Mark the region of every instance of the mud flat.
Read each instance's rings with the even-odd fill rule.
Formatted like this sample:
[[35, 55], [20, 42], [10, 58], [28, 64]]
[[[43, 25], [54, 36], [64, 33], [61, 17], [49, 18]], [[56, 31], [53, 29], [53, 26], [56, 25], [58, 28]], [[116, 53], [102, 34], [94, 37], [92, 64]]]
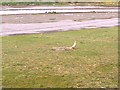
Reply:
[[10, 35], [25, 34], [40, 33], [46, 32], [61, 31], [76, 30], [86, 29], [91, 28], [96, 28], [109, 27], [118, 26], [118, 18], [113, 18], [111, 19], [103, 19], [91, 20], [79, 22], [74, 21], [70, 20], [63, 20], [58, 22], [42, 23], [37, 23], [21, 24], [1, 24], [3, 28], [3, 29], [0, 33], [0, 35], [5, 36]]
[[2, 23], [15, 23], [15, 24], [19, 23], [23, 24], [30, 23], [41, 23], [52, 22], [56, 22], [62, 20], [69, 20], [78, 21], [80, 22], [86, 20], [90, 20], [101, 19], [105, 19], [116, 18], [118, 17], [118, 13], [68, 13], [64, 14], [36, 14], [32, 15], [34, 14], [20, 15], [2, 15]]

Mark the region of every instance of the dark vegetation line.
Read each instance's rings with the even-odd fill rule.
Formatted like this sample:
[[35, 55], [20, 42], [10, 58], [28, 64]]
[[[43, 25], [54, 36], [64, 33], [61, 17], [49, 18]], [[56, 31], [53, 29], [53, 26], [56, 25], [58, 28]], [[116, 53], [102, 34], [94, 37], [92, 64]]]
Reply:
[[1, 2], [0, 5], [6, 6], [5, 5], [9, 6], [16, 5], [34, 5], [32, 6], [37, 5], [51, 5], [60, 6], [64, 5], [62, 6], [67, 5], [74, 5], [72, 6], [77, 5], [81, 5], [94, 6], [92, 5], [96, 6], [100, 5], [98, 6], [120, 6], [120, 3], [116, 2]]

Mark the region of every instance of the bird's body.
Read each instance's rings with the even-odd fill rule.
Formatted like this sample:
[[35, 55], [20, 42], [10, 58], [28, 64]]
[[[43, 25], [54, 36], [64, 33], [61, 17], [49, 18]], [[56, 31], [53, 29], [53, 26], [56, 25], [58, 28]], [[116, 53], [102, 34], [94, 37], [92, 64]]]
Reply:
[[59, 51], [65, 51], [72, 50], [76, 48], [76, 40], [73, 45], [70, 47], [53, 47], [52, 50]]

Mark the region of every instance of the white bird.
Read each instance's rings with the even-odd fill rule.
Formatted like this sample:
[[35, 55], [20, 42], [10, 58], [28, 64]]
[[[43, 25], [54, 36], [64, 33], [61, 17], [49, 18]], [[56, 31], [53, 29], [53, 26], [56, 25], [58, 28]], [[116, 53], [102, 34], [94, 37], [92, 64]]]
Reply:
[[76, 44], [76, 40], [72, 46], [73, 49], [75, 49], [77, 42]]

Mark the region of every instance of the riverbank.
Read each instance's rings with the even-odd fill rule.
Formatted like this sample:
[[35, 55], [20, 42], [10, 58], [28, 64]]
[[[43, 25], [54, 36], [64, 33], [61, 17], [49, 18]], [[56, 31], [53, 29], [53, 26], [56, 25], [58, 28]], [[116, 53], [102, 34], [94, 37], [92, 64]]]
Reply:
[[38, 23], [22, 24], [2, 24], [3, 29], [0, 33], [2, 36], [13, 35], [26, 34], [41, 33], [53, 32], [62, 31], [77, 30], [85, 29], [94, 28], [101, 28], [105, 27], [103, 28], [107, 27], [105, 28], [111, 27], [118, 26], [118, 18], [112, 18], [110, 19], [103, 19], [91, 20], [79, 22], [74, 21], [70, 20], [65, 20], [57, 22], [45, 23]]

